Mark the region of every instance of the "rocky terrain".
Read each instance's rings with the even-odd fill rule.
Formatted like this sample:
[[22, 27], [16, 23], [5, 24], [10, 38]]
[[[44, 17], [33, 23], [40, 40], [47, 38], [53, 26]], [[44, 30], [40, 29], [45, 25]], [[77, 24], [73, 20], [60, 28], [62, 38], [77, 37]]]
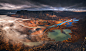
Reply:
[[9, 15], [11, 14], [8, 15], [10, 16], [20, 18], [20, 17], [23, 18], [38, 18], [44, 20], [58, 20], [63, 18], [63, 19], [67, 18], [65, 19], [69, 18], [73, 18], [77, 17], [75, 18], [84, 17], [86, 14], [86, 12], [79, 12], [65, 11], [48, 11], [50, 10], [46, 11], [33, 11], [21, 10], [22, 11], [17, 11], [16, 14]]
[[[83, 16], [85, 16], [85, 15], [83, 15], [83, 14], [85, 14], [84, 12], [83, 14], [80, 13], [75, 13], [73, 14], [72, 13], [67, 15], [67, 16], [64, 15], [64, 16], [61, 17], [61, 15], [60, 14], [61, 12], [57, 14], [56, 12], [51, 11], [49, 12], [49, 11], [44, 11], [44, 12], [41, 11], [41, 12], [32, 12], [32, 11], [30, 11], [28, 12], [28, 11], [19, 11], [17, 13], [13, 15], [9, 15], [13, 17], [13, 20], [15, 20], [15, 17], [19, 18], [13, 26], [16, 25], [16, 27], [15, 28], [11, 26], [10, 24], [7, 24], [8, 22], [7, 21], [5, 25], [7, 26], [10, 25], [11, 27], [10, 28], [12, 28], [14, 30], [15, 30], [14, 33], [12, 33], [13, 31], [12, 32], [10, 32], [12, 30], [10, 29], [10, 31], [9, 31], [9, 28], [8, 27], [5, 28], [5, 31], [4, 30], [2, 30], [2, 28], [3, 26], [0, 26], [0, 50], [2, 50], [2, 51], [86, 51], [86, 29], [85, 29], [86, 28], [86, 17], [83, 17]], [[56, 42], [52, 42], [52, 41], [55, 41], [55, 40], [51, 40], [50, 38], [46, 38], [48, 33], [46, 32], [50, 31], [53, 32], [52, 30], [58, 29], [61, 30], [61, 32], [63, 32], [63, 29], [70, 29], [72, 33], [69, 33], [69, 35], [71, 35], [71, 38], [68, 38], [67, 40], [63, 40], [63, 41], [56, 41]], [[63, 24], [57, 27], [53, 27], [49, 29], [47, 31], [45, 31], [45, 33], [43, 35], [38, 35], [38, 33], [41, 34], [46, 28], [44, 27], [43, 28], [37, 28], [38, 25], [40, 25], [40, 26], [50, 26], [56, 24], [62, 23], [63, 21], [72, 19], [72, 18], [77, 18], [80, 19], [77, 23], [72, 23], [72, 25], [74, 25], [74, 26], [66, 27], [66, 25], [65, 25], [66, 23]], [[44, 41], [42, 42], [43, 43], [37, 46], [29, 46], [24, 44], [24, 43], [20, 42], [19, 43], [14, 43], [14, 42], [18, 42], [18, 41], [24, 41], [24, 42], [36, 42], [39, 41], [40, 42], [40, 40]], [[10, 34], [8, 34], [7, 36], [5, 31], [9, 31], [9, 33], [11, 33], [11, 35], [9, 36], [10, 38], [9, 39], [6, 37]], [[23, 35], [26, 34], [26, 35], [32, 35], [27, 38], [25, 37], [25, 38], [23, 36], [21, 36], [21, 34]], [[28, 19], [31, 18], [31, 20], [27, 20], [25, 21], [21, 19], [21, 18], [24, 18], [25, 19], [25, 18], [28, 18]], [[15, 33], [15, 31], [21, 32], [21, 34], [19, 35], [17, 33]], [[82, 17], [79, 16], [79, 17], [77, 15], [79, 14], [83, 15]], [[38, 35], [38, 36], [36, 36], [35, 37], [33, 35]], [[63, 14], [68, 12], [63, 12]], [[73, 17], [69, 15], [74, 15]], [[4, 23], [0, 25], [4, 25]], [[22, 26], [20, 26], [20, 23]], [[45, 18], [47, 17], [48, 19]], [[29, 28], [26, 27], [28, 26]], [[60, 16], [58, 16], [59, 14]], [[42, 16], [44, 17], [42, 18]], [[75, 17], [76, 15], [77, 17]], [[53, 19], [52, 17], [54, 17]], [[10, 21], [12, 23], [12, 21]], [[6, 30], [7, 28], [8, 30]], [[13, 35], [15, 33], [15, 35]], [[14, 38], [13, 40], [12, 38]], [[50, 40], [51, 42], [49, 42]], [[57, 21], [60, 20], [60, 21]], [[35, 27], [35, 28], [32, 28]], [[20, 38], [17, 38], [20, 37]], [[24, 40], [21, 40], [24, 39]], [[36, 19], [34, 20], [34, 19]], [[42, 19], [44, 19], [42, 20]], [[33, 24], [35, 24], [33, 25]], [[27, 32], [29, 32], [27, 33]], [[14, 36], [12, 37], [12, 36]], [[75, 15], [74, 14], [75, 14]], [[67, 17], [68, 16], [68, 17]], [[83, 18], [82, 17], [83, 17]], [[82, 19], [81, 19], [82, 18]], [[72, 22], [72, 21], [71, 21]], [[31, 28], [30, 28], [31, 27]], [[16, 38], [15, 38], [16, 37]], [[22, 38], [21, 38], [22, 37]], [[29, 39], [29, 40], [28, 40]], [[48, 43], [47, 43], [48, 42]]]

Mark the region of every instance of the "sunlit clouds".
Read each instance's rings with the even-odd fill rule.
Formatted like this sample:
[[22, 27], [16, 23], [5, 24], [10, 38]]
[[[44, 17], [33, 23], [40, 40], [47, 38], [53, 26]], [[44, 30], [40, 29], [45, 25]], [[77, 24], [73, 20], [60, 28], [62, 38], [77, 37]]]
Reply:
[[0, 5], [2, 5], [0, 8], [1, 9], [11, 10], [15, 10], [19, 9], [28, 8], [32, 6], [24, 5], [16, 5], [5, 3], [0, 3]]

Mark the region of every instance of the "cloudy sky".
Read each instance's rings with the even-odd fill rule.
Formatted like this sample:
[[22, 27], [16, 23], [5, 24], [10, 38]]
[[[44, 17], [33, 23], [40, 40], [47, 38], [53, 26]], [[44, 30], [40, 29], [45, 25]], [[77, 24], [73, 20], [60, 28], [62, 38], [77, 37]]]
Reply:
[[51, 9], [56, 10], [68, 10], [66, 9], [72, 10], [76, 9], [81, 10], [86, 10], [86, 0], [0, 0], [0, 9], [3, 10], [1, 9], [6, 10], [18, 10], [25, 9], [32, 10], [30, 9], [37, 10], [53, 10]]

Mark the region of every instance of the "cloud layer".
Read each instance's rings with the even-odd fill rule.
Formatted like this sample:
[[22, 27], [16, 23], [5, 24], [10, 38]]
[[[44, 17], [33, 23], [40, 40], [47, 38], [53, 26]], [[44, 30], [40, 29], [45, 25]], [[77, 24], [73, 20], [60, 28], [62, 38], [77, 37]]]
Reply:
[[61, 7], [66, 8], [81, 9], [86, 9], [86, 2], [85, 4], [86, 1], [84, 0], [45, 0], [47, 1], [43, 0], [0, 0], [0, 9], [11, 10], [25, 9], [39, 8], [44, 8], [42, 9], [46, 8], [57, 7], [57, 8]]

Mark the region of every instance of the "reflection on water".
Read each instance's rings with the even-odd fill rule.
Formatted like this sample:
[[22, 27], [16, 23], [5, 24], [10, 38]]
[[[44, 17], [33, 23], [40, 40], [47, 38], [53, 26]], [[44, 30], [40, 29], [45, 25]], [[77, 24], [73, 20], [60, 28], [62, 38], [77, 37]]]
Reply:
[[[59, 26], [59, 25], [62, 25], [62, 24], [66, 23], [65, 25], [66, 25], [66, 27], [69, 27], [74, 25], [72, 25], [72, 23], [77, 23], [76, 21], [79, 21], [79, 19], [71, 19], [71, 20], [64, 21], [62, 23], [56, 24], [55, 25], [49, 26], [50, 29], [51, 27], [55, 27], [55, 25]], [[71, 23], [70, 21], [72, 21]], [[69, 22], [67, 23], [67, 22]], [[73, 20], [73, 21], [72, 20]], [[68, 24], [69, 23], [69, 24]]]
[[72, 23], [74, 22], [69, 22], [65, 24], [67, 28], [68, 27], [73, 26]]
[[73, 22], [78, 21], [80, 20], [78, 19], [74, 19]]
[[57, 29], [58, 30], [53, 30], [56, 32], [48, 32], [48, 37], [57, 41], [61, 41], [65, 40], [69, 38], [70, 38], [72, 37], [68, 34], [71, 33], [72, 33], [70, 29], [62, 29], [64, 30], [62, 31], [66, 33], [62, 33], [61, 31]]
[[[57, 41], [61, 41], [65, 40], [69, 38], [70, 38], [72, 37], [68, 34], [71, 33], [72, 33], [70, 29], [63, 29], [63, 31], [64, 33], [61, 32], [61, 30], [56, 29], [58, 30], [52, 30], [55, 32], [48, 32], [48, 36], [47, 34], [48, 38], [49, 38], [53, 39]], [[33, 46], [37, 46], [43, 44], [43, 41], [39, 41], [41, 42], [24, 42], [23, 41], [24, 45]], [[50, 42], [56, 42], [54, 41], [47, 41]]]
[[23, 41], [24, 45], [33, 46], [37, 46], [43, 43], [44, 42], [24, 42]]

